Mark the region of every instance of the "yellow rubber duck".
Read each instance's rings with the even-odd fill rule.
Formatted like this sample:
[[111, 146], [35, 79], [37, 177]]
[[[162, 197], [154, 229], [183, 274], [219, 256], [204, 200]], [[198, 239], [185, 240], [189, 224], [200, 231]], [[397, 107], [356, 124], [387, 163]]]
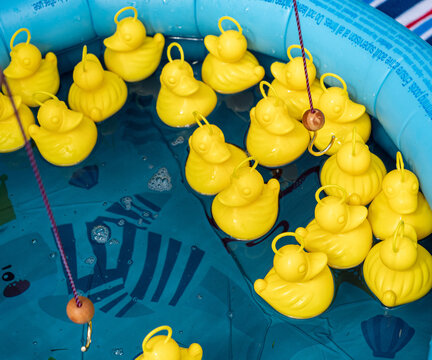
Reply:
[[[11, 61], [8, 67], [4, 70], [4, 74], [7, 78], [11, 93], [15, 96], [20, 96], [23, 103], [34, 108], [38, 105], [33, 96], [33, 94], [39, 91], [56, 94], [59, 88], [60, 80], [57, 64], [57, 58], [55, 54], [51, 52], [47, 53], [43, 60], [41, 53], [37, 47], [30, 43], [31, 36], [29, 30], [25, 28], [21, 28], [15, 32], [11, 39], [10, 43], [11, 53]], [[14, 47], [14, 41], [17, 35], [24, 31], [27, 35], [27, 39], [25, 43], [20, 43]], [[5, 86], [3, 84], [3, 92], [7, 95], [9, 95]], [[41, 100], [49, 99], [46, 97]]]
[[50, 93], [49, 96], [52, 98], [41, 104], [38, 113], [38, 120], [40, 127], [36, 125], [30, 125], [29, 130], [30, 135], [34, 140], [42, 156], [49, 162], [58, 166], [69, 166], [74, 165], [84, 160], [90, 154], [96, 143], [97, 137], [97, 131], [96, 126], [93, 121], [81, 113], [75, 111], [69, 110], [66, 104]]
[[[184, 59], [184, 53], [182, 48], [179, 44], [174, 42], [169, 45], [167, 50], [167, 54], [169, 62], [164, 66], [160, 77], [161, 87], [157, 99], [156, 108], [159, 118], [167, 125], [173, 127], [187, 127], [195, 124], [195, 118], [192, 112], [197, 111], [205, 117], [209, 115], [215, 107], [217, 102], [217, 97], [214, 91], [206, 84], [201, 81], [195, 79], [192, 68]], [[171, 51], [172, 47], [177, 47], [180, 53], [180, 59], [173, 60], [171, 56]]]
[[385, 306], [392, 307], [411, 302], [417, 300], [428, 293], [432, 287], [432, 256], [425, 248], [417, 244], [417, 236], [414, 228], [400, 221], [394, 233], [374, 246], [369, 253], [363, 265], [363, 272], [366, 283], [370, 289]]
[[[218, 193], [229, 186], [231, 175], [237, 165], [247, 158], [246, 152], [234, 145], [225, 142], [224, 134], [217, 125], [209, 124], [205, 117], [195, 111], [196, 120], [199, 126], [189, 138], [189, 146], [190, 150], [185, 167], [185, 172], [186, 178], [190, 186], [196, 191], [202, 194], [209, 195], [213, 195]], [[246, 162], [242, 166], [249, 166]], [[203, 119], [204, 125], [199, 121]]]
[[[322, 185], [334, 184], [339, 185], [348, 192], [348, 203], [354, 205], [367, 205], [376, 197], [381, 190], [382, 181], [387, 172], [384, 164], [380, 158], [374, 154], [370, 152], [368, 147], [354, 127], [351, 134], [347, 135], [344, 143], [335, 154], [326, 160], [321, 171], [320, 177]], [[338, 190], [335, 188], [326, 188], [326, 193], [330, 195], [338, 195]]]
[[[103, 42], [106, 47], [104, 54], [105, 65], [107, 69], [117, 74], [126, 81], [131, 82], [136, 82], [145, 79], [154, 73], [160, 62], [165, 41], [164, 36], [158, 32], [152, 37], [146, 36], [146, 29], [142, 22], [137, 17], [137, 10], [132, 6], [128, 6], [118, 11], [114, 17], [114, 21], [117, 25], [115, 33], [110, 37], [106, 38]], [[118, 16], [126, 10], [132, 10], [134, 13], [134, 17], [126, 17], [118, 22]]]
[[[366, 257], [372, 245], [373, 236], [371, 227], [367, 219], [368, 212], [366, 206], [347, 204], [348, 193], [338, 185], [326, 185], [318, 189], [315, 195], [317, 202], [315, 209], [315, 219], [310, 222], [306, 228], [300, 227], [295, 232], [303, 238], [305, 249], [310, 252], [322, 252], [326, 254], [328, 258], [328, 265], [333, 268], [342, 269], [346, 269], [354, 267], [360, 264]], [[328, 196], [322, 199], [319, 196], [321, 191], [331, 188], [339, 190], [342, 196]]]
[[[10, 98], [0, 93], [0, 153], [12, 152], [23, 147], [25, 143], [18, 121], [16, 118], [13, 106]], [[23, 104], [20, 96], [13, 96], [13, 100], [18, 111], [19, 116], [23, 126], [27, 139], [29, 139], [28, 127], [36, 122], [32, 112], [27, 105]]]
[[[202, 65], [202, 80], [209, 85], [218, 93], [229, 94], [240, 92], [249, 88], [261, 81], [265, 74], [264, 68], [260, 66], [257, 59], [251, 52], [247, 51], [247, 41], [245, 37], [242, 33], [242, 28], [236, 20], [228, 16], [224, 16], [219, 19], [218, 26], [221, 33], [219, 37], [212, 35], [207, 35], [204, 40], [204, 44], [209, 52]], [[225, 31], [222, 27], [222, 20], [230, 20], [237, 26], [238, 30], [229, 30]]]
[[[173, 338], [172, 340], [172, 329], [168, 326], [160, 326], [149, 333], [144, 339], [142, 344], [143, 354], [139, 355], [135, 360], [201, 360], [203, 355], [203, 351], [200, 345], [196, 343], [191, 344], [189, 348], [181, 348]], [[162, 335], [154, 336], [157, 332], [165, 331], [169, 332], [167, 336]]]
[[396, 165], [397, 169], [390, 172], [384, 177], [382, 184], [382, 191], [378, 194], [369, 207], [369, 212], [368, 219], [372, 227], [374, 235], [379, 239], [385, 239], [393, 234], [400, 220], [410, 225], [415, 229], [419, 241], [423, 239], [432, 233], [432, 211], [424, 196], [419, 190], [419, 182], [415, 174], [408, 170], [404, 169], [402, 154], [398, 152], [396, 158]]
[[[260, 89], [263, 97], [254, 108], [251, 109], [250, 116], [251, 121], [246, 140], [247, 151], [263, 166], [270, 167], [279, 167], [287, 164], [297, 159], [304, 153], [308, 146], [310, 138], [309, 133], [303, 125], [290, 116], [288, 109], [284, 102], [276, 96], [267, 96], [264, 89], [264, 84], [270, 88], [269, 95], [273, 86], [265, 81], [260, 81]], [[273, 88], [273, 94], [276, 94]]]
[[[317, 133], [315, 145], [319, 150], [325, 149], [334, 135], [335, 141], [332, 147], [328, 150], [327, 154], [332, 155], [337, 152], [343, 143], [347, 135], [351, 133], [354, 127], [357, 129], [357, 133], [361, 136], [364, 142], [368, 141], [371, 131], [371, 123], [369, 115], [365, 112], [366, 110], [365, 105], [357, 104], [350, 100], [345, 81], [339, 76], [335, 74], [327, 73], [322, 75], [320, 81], [323, 92], [317, 103], [317, 108], [321, 110], [325, 116], [325, 124]], [[323, 80], [327, 77], [333, 77], [339, 80], [344, 88], [334, 87], [326, 88]]]
[[258, 164], [257, 160], [252, 167], [242, 167], [242, 164], [254, 159], [253, 157], [249, 157], [239, 164], [233, 172], [230, 185], [215, 196], [212, 205], [212, 211], [213, 217], [217, 225], [226, 233], [232, 237], [241, 240], [252, 240], [260, 237], [267, 233], [273, 226], [277, 218], [279, 205], [278, 200], [280, 185], [276, 179], [270, 179], [266, 185], [261, 175], [255, 168]]
[[[293, 318], [302, 319], [311, 318], [319, 315], [327, 309], [332, 301], [334, 293], [334, 284], [332, 274], [327, 264], [327, 257], [325, 253], [319, 252], [315, 252], [305, 253], [303, 245], [303, 239], [297, 234], [290, 232], [285, 232], [275, 237], [272, 243], [272, 248], [275, 254], [273, 262], [273, 267], [265, 277], [266, 278], [256, 280], [254, 284], [254, 290], [259, 295], [277, 311], [286, 316]], [[286, 245], [278, 250], [276, 248], [276, 242], [281, 238], [287, 236], [294, 236], [301, 246], [295, 245]]]
[[110, 71], [105, 71], [102, 66], [98, 58], [93, 54], [88, 54], [86, 45], [83, 46], [82, 61], [75, 66], [73, 73], [73, 78], [74, 82], [71, 86], [69, 90], [68, 100], [70, 108], [82, 113], [96, 122], [103, 121], [120, 110], [126, 101], [127, 97], [127, 87], [124, 81], [116, 74]]
[[[298, 120], [302, 119], [303, 114], [310, 106], [302, 56], [293, 58], [291, 52], [295, 48], [301, 49], [300, 45], [292, 45], [287, 49], [287, 54], [290, 61], [287, 63], [275, 62], [271, 65], [270, 70], [275, 79], [271, 84], [280, 98], [287, 104], [290, 115]], [[317, 104], [319, 99], [323, 92], [319, 81], [316, 77], [316, 70], [311, 53], [306, 49], [304, 49], [310, 59], [306, 59], [306, 63], [313, 104]]]

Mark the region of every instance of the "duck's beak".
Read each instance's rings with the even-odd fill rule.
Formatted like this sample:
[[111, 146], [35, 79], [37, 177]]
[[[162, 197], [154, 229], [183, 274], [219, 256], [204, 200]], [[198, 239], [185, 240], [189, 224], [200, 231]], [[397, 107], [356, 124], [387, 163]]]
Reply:
[[240, 195], [240, 190], [232, 183], [229, 187], [223, 190], [216, 196], [221, 203], [226, 206], [233, 207], [237, 207], [247, 205], [250, 201], [246, 199]]
[[[7, 118], [13, 115], [14, 115], [14, 108], [13, 108], [11, 100], [9, 96], [1, 96], [0, 102], [1, 100], [0, 109], [1, 107], [0, 113], [0, 115], [1, 113], [3, 118]], [[12, 96], [16, 109], [18, 110], [21, 105], [23, 99], [19, 96]]]
[[348, 207], [348, 217], [346, 225], [342, 231], [343, 232], [349, 231], [354, 229], [361, 225], [366, 219], [368, 214], [368, 210], [365, 206], [357, 205], [347, 205]]
[[292, 131], [293, 131], [296, 125], [295, 120], [291, 119], [288, 114], [276, 113], [275, 112], [273, 121], [267, 126], [266, 125], [266, 130], [271, 133], [275, 135], [283, 135], [287, 134]]
[[172, 88], [171, 89], [173, 93], [179, 96], [189, 96], [195, 93], [199, 90], [199, 81], [194, 78], [195, 77], [188, 75], [190, 74], [186, 74], [182, 76], [181, 76], [180, 80], [177, 85]]
[[207, 35], [204, 40], [204, 44], [208, 51], [213, 55], [217, 57], [219, 56], [218, 47], [219, 42], [219, 38], [217, 36], [213, 35]]
[[345, 105], [345, 109], [341, 117], [340, 118], [339, 122], [348, 123], [354, 121], [358, 119], [365, 113], [366, 109], [364, 105], [358, 104], [347, 98], [346, 101]]
[[231, 154], [229, 150], [228, 145], [223, 141], [219, 141], [217, 140], [212, 142], [210, 151], [202, 157], [206, 160], [210, 162], [211, 163], [218, 164], [222, 163], [226, 161], [230, 158]]
[[62, 118], [63, 120], [61, 125], [59, 129], [57, 130], [60, 132], [66, 132], [72, 130], [78, 126], [81, 122], [82, 121], [84, 116], [82, 113], [67, 109], [62, 110]]
[[304, 278], [304, 282], [312, 279], [322, 272], [327, 265], [327, 263], [328, 259], [326, 254], [324, 253], [314, 252], [316, 253], [306, 253], [306, 256], [308, 264], [308, 270]]
[[33, 71], [26, 69], [19, 64], [16, 60], [14, 61], [12, 60], [8, 67], [4, 69], [4, 73], [6, 77], [13, 79], [19, 79], [24, 78], [33, 74]]
[[283, 84], [286, 85], [285, 77], [285, 73], [284, 69], [286, 64], [279, 62], [274, 62], [271, 66], [270, 70], [271, 70], [272, 75], [279, 81]]
[[413, 194], [406, 190], [402, 190], [399, 195], [392, 198], [387, 198], [391, 208], [396, 212], [402, 214], [408, 214], [412, 213], [417, 209], [418, 205], [418, 194]]
[[105, 39], [104, 40], [103, 42], [106, 48], [110, 49], [114, 51], [127, 51], [131, 50], [129, 46], [122, 40], [120, 33], [117, 30], [113, 35]]

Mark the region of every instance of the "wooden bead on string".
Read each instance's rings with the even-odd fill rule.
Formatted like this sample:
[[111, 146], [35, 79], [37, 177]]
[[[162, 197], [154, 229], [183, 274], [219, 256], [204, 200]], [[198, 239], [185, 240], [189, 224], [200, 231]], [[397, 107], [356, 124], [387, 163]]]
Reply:
[[325, 121], [325, 117], [322, 111], [318, 109], [314, 108], [313, 110], [308, 110], [304, 113], [302, 118], [302, 122], [306, 129], [310, 131], [316, 131], [320, 129], [324, 126]]
[[76, 303], [75, 298], [73, 298], [68, 302], [66, 310], [67, 315], [72, 322], [79, 324], [83, 324], [87, 323], [91, 321], [94, 315], [95, 311], [92, 301], [87, 298], [83, 296], [78, 296], [79, 299], [82, 305], [81, 307], [78, 307]]

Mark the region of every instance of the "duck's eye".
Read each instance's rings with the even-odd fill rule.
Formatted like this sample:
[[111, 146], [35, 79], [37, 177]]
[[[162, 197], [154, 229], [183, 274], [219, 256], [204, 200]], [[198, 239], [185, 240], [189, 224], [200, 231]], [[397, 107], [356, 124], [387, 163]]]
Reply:
[[201, 151], [205, 151], [206, 149], [206, 145], [202, 143], [201, 144], [200, 143], [198, 147]]
[[341, 111], [341, 107], [337, 105], [335, 106], [334, 106], [333, 110], [335, 111], [333, 112], [339, 113]]
[[386, 191], [388, 194], [388, 195], [392, 195], [393, 193], [393, 188], [389, 186], [387, 186]]
[[306, 271], [306, 267], [303, 263], [302, 265], [300, 265], [298, 269], [299, 273], [304, 273]]
[[418, 191], [418, 187], [419, 188], [417, 183], [415, 183], [412, 185], [412, 189], [413, 193], [416, 193]]
[[28, 58], [24, 58], [23, 63], [25, 65], [29, 65], [30, 63], [30, 59]]
[[59, 123], [59, 118], [57, 116], [53, 116], [52, 118], [51, 116], [51, 121], [54, 125], [55, 124]]
[[269, 122], [270, 120], [270, 116], [267, 114], [266, 113], [263, 117], [263, 121], [265, 122]]
[[338, 217], [337, 221], [339, 224], [343, 224], [345, 221], [345, 217], [346, 216], [342, 215]]
[[292, 77], [292, 73], [290, 72], [286, 72], [286, 77], [287, 79], [291, 79]]
[[130, 41], [132, 37], [131, 34], [127, 33], [129, 34], [125, 34], [124, 37], [124, 38], [126, 41]]
[[249, 188], [245, 188], [242, 190], [243, 194], [247, 196], [248, 195], [250, 195], [251, 191], [251, 189]]
[[11, 281], [15, 278], [14, 274], [10, 272], [7, 272], [2, 275], [2, 279], [5, 281]]
[[168, 81], [171, 85], [174, 85], [176, 83], [176, 79], [174, 77], [170, 77], [169, 76]]

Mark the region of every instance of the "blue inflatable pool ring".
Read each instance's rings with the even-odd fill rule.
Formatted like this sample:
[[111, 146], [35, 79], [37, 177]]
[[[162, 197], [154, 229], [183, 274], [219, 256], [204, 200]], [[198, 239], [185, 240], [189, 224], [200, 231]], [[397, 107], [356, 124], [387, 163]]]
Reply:
[[[369, 114], [378, 118], [391, 139], [402, 152], [408, 164], [419, 177], [422, 189], [430, 204], [432, 200], [432, 162], [430, 158], [432, 143], [429, 138], [432, 132], [432, 49], [428, 44], [392, 19], [359, 1], [333, 0], [329, 2], [318, 0], [305, 0], [299, 5], [304, 41], [312, 52], [319, 75], [329, 71], [338, 73], [347, 82], [350, 95], [357, 102], [365, 105]], [[279, 0], [233, 1], [188, 0], [177, 2], [149, 0], [137, 2], [136, 6], [140, 19], [145, 25], [149, 34], [160, 32], [167, 36], [202, 38], [208, 34], [218, 34], [217, 22], [220, 17], [229, 14], [242, 24], [250, 49], [287, 61], [286, 49], [292, 44], [299, 42], [291, 0]], [[2, 28], [2, 45], [0, 49], [0, 64], [4, 67], [9, 61], [7, 44], [14, 32], [24, 24], [32, 32], [32, 40], [43, 52], [52, 51], [63, 55], [60, 70], [70, 70], [80, 55], [70, 49], [110, 35], [115, 32], [115, 24], [112, 20], [120, 6], [118, 1], [86, 0], [68, 1], [64, 0], [38, 1], [19, 0], [2, 6], [0, 17]]]

